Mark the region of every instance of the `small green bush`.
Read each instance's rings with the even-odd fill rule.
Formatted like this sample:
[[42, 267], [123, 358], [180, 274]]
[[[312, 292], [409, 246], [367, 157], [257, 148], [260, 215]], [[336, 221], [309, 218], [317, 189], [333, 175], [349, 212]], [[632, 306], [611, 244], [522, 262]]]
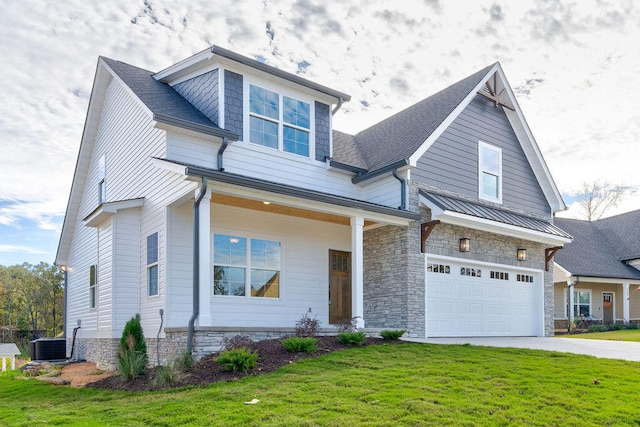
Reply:
[[352, 346], [361, 346], [365, 343], [366, 339], [365, 333], [361, 332], [343, 332], [338, 334], [339, 341], [345, 345]]
[[317, 346], [316, 346], [318, 339], [310, 337], [290, 337], [282, 341], [283, 346], [290, 352], [303, 353], [303, 352], [310, 353], [317, 351]]
[[380, 332], [380, 336], [385, 340], [398, 340], [407, 331], [403, 330], [384, 330]]
[[608, 324], [608, 329], [612, 331], [622, 330], [624, 327], [624, 325], [617, 323], [613, 323], [609, 325]]
[[224, 366], [229, 371], [237, 371], [246, 372], [254, 367], [258, 358], [258, 354], [244, 348], [235, 348], [227, 350], [222, 351], [216, 360], [216, 362]]
[[141, 375], [145, 372], [148, 360], [146, 345], [141, 324], [140, 314], [136, 314], [136, 316], [132, 317], [126, 324], [121, 337], [118, 350], [118, 359], [120, 370], [126, 380], [129, 381]]
[[632, 330], [637, 330], [638, 328], [638, 324], [632, 323], [628, 323], [630, 324], [627, 324], [626, 328]]
[[606, 325], [596, 324], [594, 325], [589, 325], [588, 329], [590, 333], [591, 332], [604, 332], [608, 330]]

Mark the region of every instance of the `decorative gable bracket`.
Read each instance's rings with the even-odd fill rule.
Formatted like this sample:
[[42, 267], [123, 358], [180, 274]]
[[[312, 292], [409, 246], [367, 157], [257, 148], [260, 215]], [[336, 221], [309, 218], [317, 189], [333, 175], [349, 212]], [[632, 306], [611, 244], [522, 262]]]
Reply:
[[421, 224], [421, 253], [425, 253], [426, 251], [426, 241], [429, 236], [435, 227], [436, 225], [440, 224], [440, 220], [435, 220], [427, 222]]
[[549, 271], [549, 265], [554, 256], [559, 250], [563, 249], [563, 246], [555, 246], [557, 247], [553, 247], [547, 248], [545, 250], [545, 271]]
[[494, 73], [492, 78], [486, 81], [485, 85], [487, 91], [482, 89], [477, 92], [480, 95], [494, 102], [494, 106], [496, 108], [500, 105], [512, 111], [515, 111], [515, 108], [501, 99], [501, 95], [505, 92], [506, 88], [503, 87], [502, 90], [498, 91], [498, 80], [497, 73]]

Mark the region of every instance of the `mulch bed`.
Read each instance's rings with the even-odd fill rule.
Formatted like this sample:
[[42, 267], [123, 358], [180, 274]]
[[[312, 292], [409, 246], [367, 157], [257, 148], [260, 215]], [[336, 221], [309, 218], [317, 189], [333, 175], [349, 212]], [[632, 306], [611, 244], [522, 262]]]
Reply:
[[[157, 368], [149, 369], [146, 374], [131, 381], [126, 381], [119, 375], [114, 375], [89, 384], [86, 387], [107, 390], [138, 391], [147, 391], [187, 386], [200, 386], [222, 381], [230, 381], [249, 376], [256, 376], [274, 371], [283, 366], [294, 363], [299, 360], [313, 358], [336, 351], [352, 348], [344, 345], [334, 336], [318, 337], [317, 345], [318, 349], [315, 353], [291, 353], [282, 344], [280, 339], [263, 340], [251, 344], [251, 350], [258, 352], [259, 358], [255, 368], [246, 373], [226, 371], [223, 366], [215, 362], [218, 353], [207, 356], [195, 363], [176, 381], [168, 386], [159, 386], [154, 380], [156, 376]], [[395, 344], [405, 343], [402, 341], [387, 341], [380, 338], [374, 338], [368, 337], [364, 345]]]

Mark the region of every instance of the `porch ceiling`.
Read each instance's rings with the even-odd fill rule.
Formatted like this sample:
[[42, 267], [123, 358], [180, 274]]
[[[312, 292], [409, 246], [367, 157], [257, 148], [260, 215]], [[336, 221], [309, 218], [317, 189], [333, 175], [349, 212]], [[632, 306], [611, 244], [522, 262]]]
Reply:
[[[343, 225], [350, 225], [350, 217], [342, 216], [321, 212], [319, 212], [272, 203], [267, 204], [262, 201], [238, 197], [225, 194], [213, 193], [211, 199], [212, 203], [271, 213], [302, 218], [319, 221]], [[364, 227], [376, 224], [374, 221], [365, 221]]]

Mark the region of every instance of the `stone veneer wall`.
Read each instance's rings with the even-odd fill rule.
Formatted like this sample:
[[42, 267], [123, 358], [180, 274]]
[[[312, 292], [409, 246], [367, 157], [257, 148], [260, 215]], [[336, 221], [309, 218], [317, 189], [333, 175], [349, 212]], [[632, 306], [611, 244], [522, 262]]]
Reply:
[[[240, 328], [196, 327], [194, 334], [194, 341], [193, 354], [195, 361], [221, 350], [224, 338], [229, 338], [239, 335], [245, 335], [255, 341], [290, 336], [294, 335], [294, 328], [256, 328], [252, 329]], [[113, 371], [118, 369], [117, 355], [119, 338], [76, 338], [73, 360], [86, 360], [96, 363], [96, 367], [102, 370]], [[187, 346], [188, 330], [184, 328], [165, 328], [165, 338], [158, 339], [145, 337], [149, 363], [151, 367], [158, 365], [158, 353], [160, 364], [165, 366], [186, 351]], [[361, 329], [368, 336], [378, 336], [381, 329], [371, 328]], [[334, 335], [338, 332], [332, 328], [320, 329], [318, 335]], [[70, 356], [72, 340], [67, 340], [67, 355]]]

